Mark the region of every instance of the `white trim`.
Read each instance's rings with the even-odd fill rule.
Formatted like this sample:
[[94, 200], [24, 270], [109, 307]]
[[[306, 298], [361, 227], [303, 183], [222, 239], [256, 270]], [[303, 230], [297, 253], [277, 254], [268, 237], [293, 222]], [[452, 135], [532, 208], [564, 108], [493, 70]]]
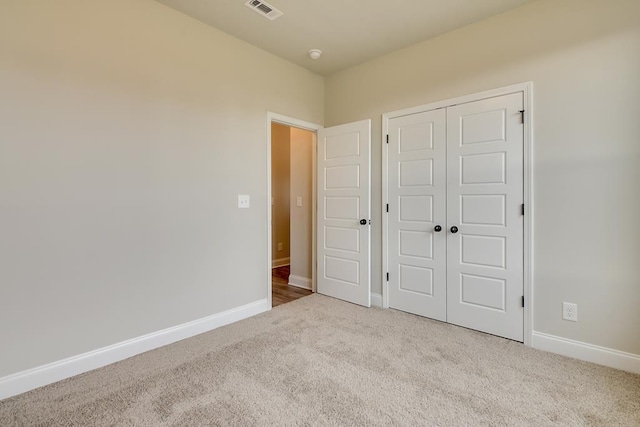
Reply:
[[41, 366], [0, 378], [0, 400], [13, 396], [92, 370], [114, 363], [147, 351], [173, 343], [270, 310], [271, 306], [266, 298], [261, 300], [228, 310], [206, 317], [138, 337]]
[[388, 192], [388, 146], [385, 142], [388, 131], [388, 123], [390, 119], [451, 106], [514, 93], [522, 92], [525, 112], [524, 119], [523, 175], [524, 173], [523, 195], [525, 207], [523, 246], [524, 250], [523, 287], [525, 299], [523, 331], [525, 345], [532, 346], [533, 304], [534, 287], [533, 260], [534, 235], [533, 158], [533, 82], [526, 82], [477, 93], [386, 113], [382, 114], [382, 203], [381, 208], [383, 220], [382, 229], [382, 269], [381, 273], [382, 283], [382, 303], [385, 308], [389, 308], [388, 285], [385, 274], [388, 270], [388, 215], [386, 215], [386, 205], [389, 201]]
[[317, 292], [317, 246], [317, 180], [317, 130], [313, 133], [312, 164], [312, 266], [311, 289], [314, 293]]
[[282, 258], [274, 260], [272, 260], [272, 268], [275, 268], [290, 265], [290, 257], [285, 257], [287, 258]]
[[517, 86], [522, 87], [524, 99], [524, 116], [523, 167], [523, 200], [525, 205], [523, 231], [523, 292], [525, 297], [524, 318], [524, 345], [532, 346], [534, 302], [534, 208], [534, 194], [533, 141], [533, 82], [528, 82]]
[[382, 153], [382, 203], [381, 207], [382, 219], [382, 234], [381, 239], [382, 267], [381, 276], [382, 308], [389, 308], [389, 294], [387, 277], [388, 267], [388, 213], [385, 206], [389, 203], [388, 186], [389, 179], [388, 172], [388, 145], [386, 142], [386, 137], [388, 134], [388, 123], [392, 113], [384, 113], [382, 116], [382, 133], [381, 137]]
[[290, 275], [288, 285], [308, 290], [312, 290], [312, 280], [308, 278], [302, 277], [300, 276]]
[[[312, 291], [316, 292], [316, 228], [316, 211], [317, 207], [316, 194], [316, 162], [317, 140], [317, 131], [324, 127], [314, 123], [308, 122], [273, 112], [267, 111], [266, 118], [266, 192], [267, 244], [267, 260], [272, 260], [272, 230], [271, 199], [272, 195], [271, 188], [272, 184], [271, 179], [271, 159], [272, 155], [271, 150], [271, 124], [274, 122], [310, 131], [314, 133], [313, 141], [312, 160], [312, 225], [313, 229], [312, 236]], [[267, 290], [267, 297], [270, 308], [272, 305], [272, 273], [269, 267], [266, 272]]]
[[547, 334], [541, 332], [533, 331], [532, 336], [532, 347], [538, 349], [563, 355], [581, 360], [586, 361], [637, 374], [640, 374], [640, 355], [624, 352], [617, 350]]
[[474, 102], [479, 100], [532, 90], [533, 82], [525, 82], [503, 87], [443, 100], [404, 109], [394, 111], [383, 114], [383, 118], [389, 119], [423, 112], [433, 110], [440, 108], [444, 108], [459, 104]]
[[378, 307], [382, 308], [383, 306], [383, 298], [381, 294], [375, 293], [371, 293], [371, 306], [374, 307]]

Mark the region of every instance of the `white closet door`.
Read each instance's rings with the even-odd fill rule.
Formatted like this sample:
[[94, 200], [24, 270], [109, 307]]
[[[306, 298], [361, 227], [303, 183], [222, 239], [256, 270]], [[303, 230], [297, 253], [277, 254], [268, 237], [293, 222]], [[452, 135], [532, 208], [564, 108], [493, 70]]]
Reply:
[[523, 94], [516, 93], [447, 108], [447, 223], [448, 244], [447, 266], [447, 322], [520, 341], [523, 341], [523, 219], [521, 208], [523, 201], [523, 126], [520, 112], [523, 108]]
[[388, 171], [389, 211], [388, 217], [389, 307], [443, 321], [446, 317], [446, 200], [445, 196], [446, 166], [445, 110], [443, 109], [389, 119]]
[[371, 299], [370, 282], [370, 166], [371, 124], [370, 120], [362, 121], [319, 130], [318, 135], [318, 193], [317, 249], [318, 275], [317, 292], [323, 294], [368, 307]]

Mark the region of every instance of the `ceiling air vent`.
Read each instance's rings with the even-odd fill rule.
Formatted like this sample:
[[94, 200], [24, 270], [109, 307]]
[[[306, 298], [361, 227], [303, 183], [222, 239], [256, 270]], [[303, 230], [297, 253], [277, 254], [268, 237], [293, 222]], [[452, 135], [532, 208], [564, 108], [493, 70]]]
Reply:
[[257, 0], [250, 0], [245, 3], [245, 5], [257, 13], [266, 18], [273, 21], [284, 14], [271, 5], [263, 1]]

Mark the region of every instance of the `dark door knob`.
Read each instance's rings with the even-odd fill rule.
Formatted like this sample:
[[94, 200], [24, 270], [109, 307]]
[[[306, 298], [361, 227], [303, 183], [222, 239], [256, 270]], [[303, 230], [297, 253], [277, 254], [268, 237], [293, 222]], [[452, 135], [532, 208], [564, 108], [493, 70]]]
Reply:
[[458, 227], [454, 226], [452, 226], [450, 230], [453, 234], [454, 232], [454, 234], [458, 232]]
[[367, 220], [365, 219], [361, 219], [360, 222], [361, 225], [365, 225], [367, 224]]
[[439, 225], [437, 225], [434, 227], [434, 231], [436, 232], [440, 232], [442, 229], [443, 228]]

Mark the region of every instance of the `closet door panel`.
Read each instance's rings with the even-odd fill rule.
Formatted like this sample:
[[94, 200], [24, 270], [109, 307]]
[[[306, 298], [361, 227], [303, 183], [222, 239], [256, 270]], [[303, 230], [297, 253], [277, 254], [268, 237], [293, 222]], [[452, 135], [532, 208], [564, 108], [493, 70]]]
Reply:
[[520, 341], [523, 341], [523, 309], [521, 304], [523, 292], [523, 217], [521, 211], [523, 200], [523, 126], [520, 112], [523, 108], [523, 94], [517, 93], [454, 106], [447, 109], [447, 322]]
[[435, 232], [436, 225], [445, 226], [446, 147], [445, 128], [445, 110], [435, 110], [389, 119], [389, 151], [388, 162], [389, 182], [388, 252], [389, 268], [389, 304], [392, 308], [444, 321], [446, 317], [446, 232]]

